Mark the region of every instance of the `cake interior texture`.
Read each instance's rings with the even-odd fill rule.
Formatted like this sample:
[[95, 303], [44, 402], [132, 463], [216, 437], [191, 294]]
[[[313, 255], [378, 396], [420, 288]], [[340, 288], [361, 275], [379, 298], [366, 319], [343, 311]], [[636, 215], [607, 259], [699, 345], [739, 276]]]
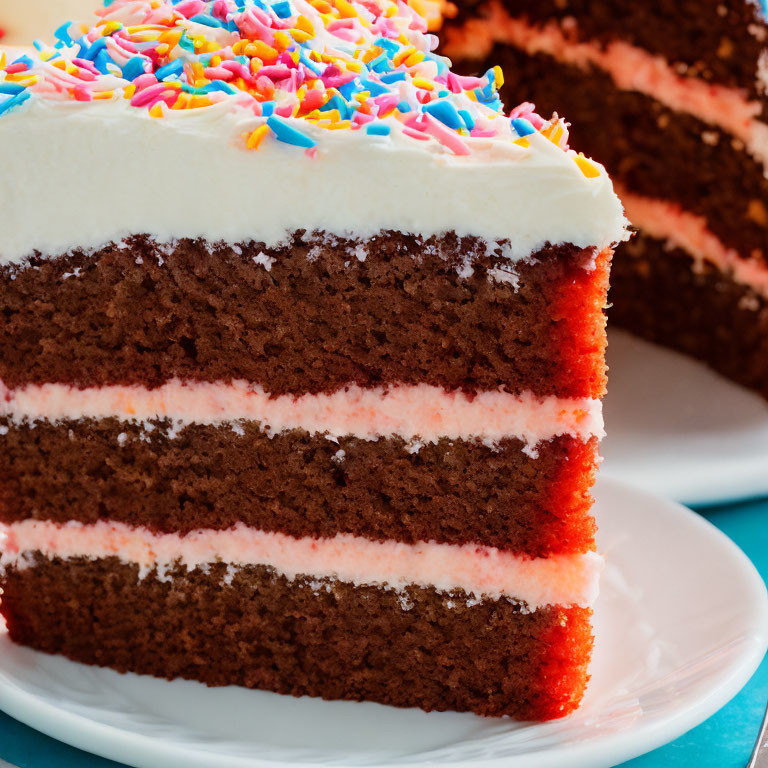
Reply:
[[[452, 74], [416, 8], [388, 1], [294, 0], [269, 5], [237, 0], [154, 2], [115, 0], [88, 25], [64, 25], [57, 46], [0, 65], [0, 191], [18, 190], [0, 214], [0, 588], [0, 612], [15, 643], [115, 670], [303, 695], [537, 720], [562, 717], [580, 705], [593, 643], [591, 619], [601, 565], [591, 510], [605, 385], [605, 309], [613, 244], [625, 238], [624, 213], [603, 167], [570, 150], [563, 120], [545, 120], [525, 104], [509, 117], [499, 103], [500, 69], [467, 78]], [[87, 178], [95, 212], [59, 190], [72, 177]], [[27, 213], [34, 189], [48, 226]]]
[[611, 321], [649, 339], [695, 356], [723, 374], [768, 397], [768, 107], [767, 94], [768, 31], [764, 6], [750, 0], [693, 3], [557, 0], [531, 3], [520, 0], [459, 1], [441, 33], [442, 48], [462, 72], [479, 72], [487, 61], [501, 63], [507, 78], [501, 93], [531, 100], [545, 113], [556, 110], [573, 120], [572, 137], [577, 146], [607, 166], [638, 235], [619, 249], [613, 268]]

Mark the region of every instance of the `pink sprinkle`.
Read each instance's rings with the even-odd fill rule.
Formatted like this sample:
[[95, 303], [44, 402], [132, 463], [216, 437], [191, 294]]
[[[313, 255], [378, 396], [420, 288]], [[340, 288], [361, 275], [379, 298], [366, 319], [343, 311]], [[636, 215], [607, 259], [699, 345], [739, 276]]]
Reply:
[[368, 123], [376, 119], [373, 115], [365, 114], [360, 112], [356, 112], [352, 119], [355, 124], [362, 125]]
[[157, 100], [166, 88], [165, 84], [158, 83], [135, 93], [130, 102], [131, 106], [138, 107], [146, 105]]
[[424, 130], [457, 155], [470, 155], [470, 149], [458, 134], [457, 134], [435, 118], [428, 114], [423, 115], [426, 121]]
[[412, 129], [407, 127], [403, 129], [403, 134], [419, 140], [428, 140], [429, 136], [423, 132]]
[[315, 147], [307, 148], [305, 151], [305, 155], [313, 159], [316, 157], [317, 153], [317, 146], [313, 146]]
[[175, 10], [182, 15], [188, 18], [201, 13], [205, 12], [205, 3], [201, 0], [182, 0], [184, 1], [175, 6]]
[[[485, 85], [485, 81], [481, 78], [470, 76], [461, 76], [451, 72], [447, 74], [447, 85], [452, 92], [459, 92], [463, 90], [472, 90]], [[459, 90], [454, 90], [455, 87]]]
[[262, 67], [258, 72], [259, 76], [267, 77], [273, 80], [278, 80], [288, 78], [291, 74], [291, 70], [284, 66], [280, 65], [270, 66]]
[[157, 79], [153, 73], [146, 73], [143, 75], [141, 75], [133, 80], [133, 83], [136, 87], [137, 92], [158, 82]]
[[478, 128], [477, 127], [470, 130], [470, 136], [474, 138], [481, 138], [492, 137], [496, 136], [496, 132], [494, 130]]
[[226, 81], [230, 80], [234, 77], [234, 73], [229, 70], [219, 66], [220, 67], [212, 67], [204, 68], [204, 73], [205, 77], [211, 80], [217, 80]]
[[339, 19], [332, 22], [328, 24], [326, 28], [329, 32], [333, 32], [340, 29], [349, 29], [355, 26], [355, 18], [348, 18], [346, 19]]
[[6, 74], [15, 74], [23, 72], [27, 70], [27, 66], [23, 61], [8, 65], [5, 69]]
[[74, 88], [73, 93], [75, 100], [79, 101], [86, 102], [93, 100], [93, 97], [90, 91], [83, 85], [79, 85]]
[[293, 112], [293, 109], [291, 105], [283, 105], [283, 106], [275, 108], [274, 112], [279, 116], [287, 118], [292, 116]]
[[215, 0], [212, 9], [212, 15], [217, 18], [221, 20], [226, 20], [228, 9], [226, 0]]

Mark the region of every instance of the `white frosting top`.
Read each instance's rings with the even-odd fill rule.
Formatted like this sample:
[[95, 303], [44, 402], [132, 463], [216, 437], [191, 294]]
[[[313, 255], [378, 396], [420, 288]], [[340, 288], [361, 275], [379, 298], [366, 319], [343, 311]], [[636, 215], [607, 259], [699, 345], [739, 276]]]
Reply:
[[234, 242], [256, 239], [272, 247], [297, 228], [365, 238], [387, 228], [427, 236], [451, 231], [496, 240], [510, 239], [509, 257], [524, 258], [547, 242], [604, 248], [626, 236], [623, 209], [603, 168], [598, 176], [587, 179], [571, 156], [539, 133], [531, 135], [528, 149], [515, 144], [512, 130], [508, 138], [472, 139], [473, 152], [465, 157], [447, 153], [437, 141], [415, 141], [397, 132], [400, 124], [393, 120], [391, 136], [370, 136], [361, 131], [326, 131], [303, 123], [301, 129], [319, 141], [315, 158], [281, 142], [265, 142], [257, 152], [244, 149], [241, 134], [255, 128], [256, 118], [220, 103], [204, 110], [169, 111], [161, 120], [119, 98], [86, 103], [35, 99], [0, 118], [0, 263], [19, 262], [36, 250], [44, 254], [59, 254], [75, 247], [95, 248], [133, 233], [147, 233], [164, 242], [182, 236]]

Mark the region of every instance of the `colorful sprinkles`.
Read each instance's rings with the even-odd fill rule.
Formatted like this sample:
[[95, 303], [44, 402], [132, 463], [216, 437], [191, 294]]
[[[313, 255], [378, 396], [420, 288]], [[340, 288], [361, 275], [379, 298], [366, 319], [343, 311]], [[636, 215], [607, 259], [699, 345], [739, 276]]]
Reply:
[[[83, 101], [126, 99], [132, 107], [148, 110], [150, 116], [163, 119], [172, 110], [200, 110], [223, 104], [252, 113], [256, 126], [242, 137], [247, 148], [256, 150], [269, 138], [315, 153], [317, 132], [308, 128], [360, 130], [380, 141], [396, 131], [416, 141], [435, 140], [455, 156], [471, 154], [474, 139], [507, 136], [523, 147], [531, 146], [528, 137], [538, 131], [566, 151], [568, 132], [562, 119], [543, 120], [530, 104], [522, 104], [505, 117], [498, 93], [504, 78], [497, 66], [481, 77], [464, 77], [451, 72], [449, 60], [433, 53], [438, 40], [428, 32], [428, 19], [435, 17], [437, 0], [106, 0], [90, 26], [70, 22], [58, 28], [53, 48], [37, 41], [35, 58], [24, 55], [10, 61], [0, 52], [0, 115], [21, 106], [31, 97]], [[597, 167], [585, 158], [573, 155], [586, 177], [600, 175]]]

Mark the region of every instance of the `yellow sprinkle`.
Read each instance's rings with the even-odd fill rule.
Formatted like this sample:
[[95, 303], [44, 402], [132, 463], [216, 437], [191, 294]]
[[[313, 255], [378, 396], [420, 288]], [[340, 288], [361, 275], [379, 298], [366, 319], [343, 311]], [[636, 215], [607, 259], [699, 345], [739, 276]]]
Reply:
[[600, 172], [596, 165], [583, 155], [583, 153], [579, 153], [574, 159], [574, 160], [586, 178], [595, 178], [600, 176]]
[[291, 37], [298, 43], [301, 44], [313, 38], [315, 34], [308, 33], [304, 31], [297, 29], [291, 29], [290, 32]]
[[341, 18], [354, 18], [359, 16], [355, 8], [346, 0], [335, 0], [335, 5]]
[[500, 66], [497, 65], [493, 67], [493, 71], [495, 78], [495, 84], [497, 88], [501, 88], [504, 83], [504, 77], [503, 72]]
[[286, 33], [282, 31], [278, 31], [274, 33], [274, 38], [275, 42], [279, 47], [283, 49], [287, 49], [291, 44], [293, 42], [291, 36]]
[[424, 59], [424, 54], [420, 51], [410, 55], [405, 61], [405, 66], [410, 67], [417, 65], [415, 64], [421, 63]]
[[310, 0], [310, 4], [321, 14], [329, 14], [332, 10], [332, 6], [325, 0]]
[[211, 57], [210, 64], [211, 67], [216, 67], [220, 65], [222, 61], [222, 60], [221, 56], [217, 55], [215, 55]]
[[314, 27], [311, 22], [307, 17], [303, 15], [299, 15], [296, 21], [296, 28], [314, 37]]
[[162, 118], [164, 115], [163, 110], [164, 102], [157, 102], [150, 108], [149, 112], [150, 116], [154, 118]]
[[343, 120], [335, 123], [331, 123], [326, 125], [321, 126], [330, 130], [346, 129], [351, 127], [351, 120]]
[[165, 55], [170, 51], [170, 46], [166, 43], [160, 43], [156, 48], [156, 52], [161, 56]]
[[176, 100], [172, 107], [173, 110], [178, 110], [185, 109], [188, 105], [189, 98], [189, 94], [182, 92]]
[[354, 93], [354, 97], [358, 102], [362, 103], [370, 98], [370, 91], [363, 91], [355, 94]]
[[515, 140], [514, 143], [524, 148], [528, 148], [530, 147], [530, 143], [529, 139], [523, 137]]
[[430, 91], [434, 89], [433, 83], [426, 79], [422, 77], [414, 77], [412, 81], [414, 86]]
[[159, 39], [160, 43], [166, 43], [172, 47], [177, 45], [183, 34], [183, 29], [178, 29], [169, 30], [164, 32], [160, 34]]
[[5, 52], [4, 51], [0, 51], [0, 69], [4, 68], [6, 65], [6, 61], [7, 57]]
[[106, 36], [112, 35], [113, 33], [122, 29], [122, 23], [118, 21], [112, 20], [105, 24], [103, 31], [103, 35]]
[[394, 67], [398, 67], [402, 63], [409, 57], [416, 52], [416, 47], [409, 45], [397, 53], [393, 58], [393, 63]]
[[191, 96], [189, 100], [189, 108], [198, 108], [203, 107], [210, 106], [210, 100], [204, 95], [197, 94]]
[[106, 91], [97, 92], [93, 93], [93, 100], [108, 100], [112, 99], [114, 95], [114, 91], [110, 90]]
[[269, 131], [269, 127], [264, 123], [249, 134], [246, 144], [248, 149], [257, 149]]
[[136, 85], [128, 85], [124, 90], [124, 96], [127, 100], [128, 99], [132, 98], [135, 93], [136, 89]]

